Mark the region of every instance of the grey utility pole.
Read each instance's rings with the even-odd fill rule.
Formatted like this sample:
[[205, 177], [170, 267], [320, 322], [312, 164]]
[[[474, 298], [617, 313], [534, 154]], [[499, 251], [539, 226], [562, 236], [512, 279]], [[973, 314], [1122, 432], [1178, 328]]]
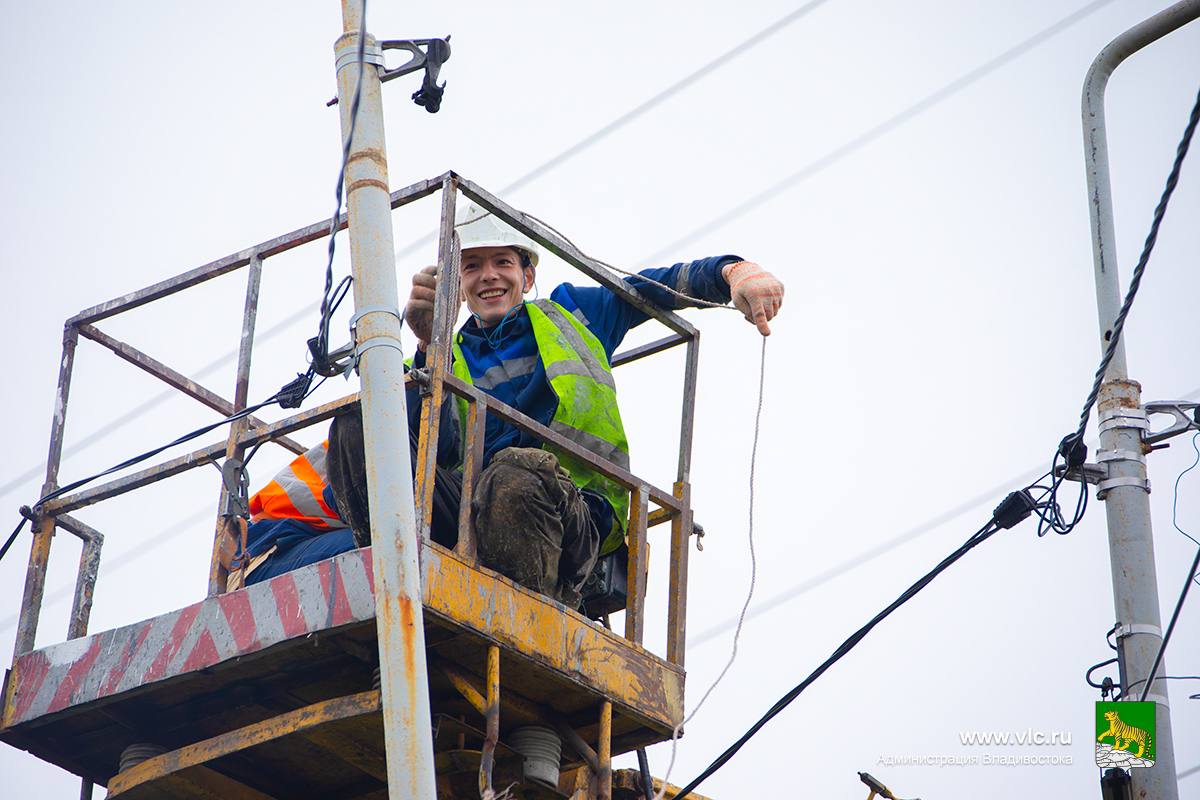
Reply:
[[[368, 481], [374, 585], [381, 679], [389, 800], [433, 800], [436, 795], [416, 527], [400, 333], [400, 324], [379, 70], [383, 57], [373, 37], [366, 37], [366, 61], [362, 69], [361, 99], [345, 176], [356, 315], [356, 353], [360, 355], [361, 403]], [[342, 0], [343, 34], [335, 44], [342, 137], [349, 136], [351, 107], [358, 76], [358, 39], [362, 22], [363, 0]]]
[[[1123, 340], [1117, 346], [1098, 397], [1101, 448], [1096, 459], [1107, 466], [1107, 475], [1098, 485], [1098, 497], [1105, 499], [1123, 696], [1136, 698], [1151, 669], [1162, 640], [1143, 436], [1148, 431], [1147, 414], [1141, 404], [1139, 383], [1129, 379]], [[1155, 15], [1120, 35], [1101, 51], [1087, 73], [1082, 95], [1082, 115], [1100, 333], [1102, 350], [1107, 346], [1123, 297], [1118, 277], [1104, 112], [1104, 92], [1112, 72], [1128, 56], [1200, 16], [1200, 0], [1185, 0]], [[1178, 800], [1178, 789], [1170, 715], [1165, 683], [1159, 677], [1151, 686], [1146, 699], [1156, 701], [1156, 760], [1153, 767], [1130, 770], [1134, 798]], [[1157, 675], [1167, 674], [1164, 661]], [[1132, 693], [1129, 686], [1139, 684]]]

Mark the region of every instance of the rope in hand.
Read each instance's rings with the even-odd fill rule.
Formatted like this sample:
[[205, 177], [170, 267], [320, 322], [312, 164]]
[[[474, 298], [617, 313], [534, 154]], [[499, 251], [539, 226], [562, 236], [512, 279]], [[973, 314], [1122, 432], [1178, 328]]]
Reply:
[[[754, 545], [754, 488], [764, 395], [767, 337], [763, 335], [760, 357], [758, 389], [749, 473], [748, 546], [751, 567], [749, 586], [734, 632], [729, 658], [720, 672], [685, 719], [673, 728], [671, 740], [671, 756], [659, 790], [654, 796], [654, 800], [664, 800], [670, 776], [676, 760], [679, 733], [696, 715], [717, 687], [727, 675], [736, 660], [741, 633], [754, 593], [757, 576], [757, 563]], [[710, 308], [725, 308], [744, 315], [741, 310], [731, 305], [704, 300], [685, 293], [638, 273], [629, 271], [587, 255], [568, 237], [546, 222], [527, 212], [520, 212], [526, 221], [531, 220], [538, 223], [555, 234], [586, 258], [610, 270], [654, 285], [674, 296], [693, 304]]]

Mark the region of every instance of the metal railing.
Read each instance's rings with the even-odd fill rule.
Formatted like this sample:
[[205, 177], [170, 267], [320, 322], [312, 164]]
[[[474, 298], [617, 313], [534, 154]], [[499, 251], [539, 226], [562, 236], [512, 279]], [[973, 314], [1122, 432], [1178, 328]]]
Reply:
[[[628, 592], [625, 637], [640, 646], [644, 634], [648, 528], [666, 522], [672, 523], [666, 659], [682, 667], [684, 657], [688, 547], [692, 527], [690, 475], [699, 332], [683, 318], [648, 301], [624, 280], [545, 226], [451, 171], [390, 193], [392, 210], [442, 190], [439, 248], [439, 288], [435, 302], [433, 339], [428, 350], [427, 368], [408, 373], [406, 383], [419, 383], [423, 390], [415, 494], [421, 537], [427, 541], [431, 520], [441, 402], [448, 392], [467, 401], [468, 411], [464, 441], [463, 482], [456, 555], [472, 564], [478, 564], [470, 515], [470, 494], [482, 467], [485, 424], [489, 413], [566, 452], [630, 491], [632, 496], [628, 526]], [[671, 336], [614, 355], [614, 368], [684, 343], [686, 348], [677, 475], [671, 491], [660, 488], [569, 440], [526, 415], [453, 376], [450, 371], [452, 342], [458, 307], [459, 259], [455, 229], [455, 204], [458, 191], [673, 331]], [[327, 219], [297, 230], [81, 312], [66, 322], [43, 496], [56, 491], [76, 345], [82, 335], [190, 397], [227, 416], [245, 409], [263, 264], [266, 259], [324, 237], [330, 228]], [[14, 658], [34, 649], [54, 528], [58, 526], [84, 540], [67, 634], [68, 639], [86, 635], [103, 540], [100, 533], [70, 516], [71, 512], [221, 459], [241, 459], [245, 451], [269, 440], [297, 454], [307, 449], [287, 435], [357, 408], [358, 394], [352, 394], [270, 423], [249, 415], [232, 423], [226, 440], [46, 502], [38, 508], [16, 637]], [[95, 323], [245, 267], [249, 270], [233, 400], [228, 400], [137, 349], [98, 330]], [[225, 591], [226, 576], [218, 558], [227, 488], [221, 488], [209, 581], [209, 596]], [[339, 231], [347, 225], [344, 214], [338, 221]]]

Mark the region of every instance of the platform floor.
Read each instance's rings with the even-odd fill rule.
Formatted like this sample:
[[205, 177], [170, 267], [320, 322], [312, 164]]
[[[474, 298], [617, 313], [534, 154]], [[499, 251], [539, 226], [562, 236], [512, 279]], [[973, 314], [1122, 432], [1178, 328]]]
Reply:
[[[368, 708], [377, 658], [370, 549], [352, 552], [143, 622], [37, 650], [18, 659], [6, 679], [1, 740], [105, 786], [116, 773], [121, 751], [130, 744], [148, 742], [174, 751], [311, 706], [359, 698], [353, 714], [304, 731], [292, 731], [214, 759], [191, 772], [213, 783], [212, 797], [232, 796], [218, 787], [224, 778], [269, 797], [371, 797], [384, 785], [382, 726], [379, 711]], [[613, 754], [665, 739], [682, 716], [683, 670], [579, 615], [488, 570], [473, 567], [437, 544], [424, 544], [421, 561], [431, 700], [439, 759], [461, 758], [481, 745], [482, 718], [452, 685], [445, 672], [452, 668], [482, 691], [488, 644], [501, 645], [501, 741], [521, 717], [508, 704], [543, 709], [564, 720], [593, 746], [597, 739], [599, 706], [606, 695], [614, 702]], [[564, 747], [565, 767], [581, 763]]]

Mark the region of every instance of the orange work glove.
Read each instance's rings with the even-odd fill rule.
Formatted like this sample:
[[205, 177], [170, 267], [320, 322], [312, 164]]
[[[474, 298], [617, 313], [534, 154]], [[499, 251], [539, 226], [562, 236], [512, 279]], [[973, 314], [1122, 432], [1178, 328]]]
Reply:
[[722, 276], [730, 286], [731, 299], [735, 307], [742, 312], [747, 320], [753, 322], [764, 337], [770, 334], [769, 321], [775, 317], [781, 306], [784, 294], [784, 286], [777, 278], [756, 263], [745, 261], [741, 261], [725, 265], [722, 269]]

